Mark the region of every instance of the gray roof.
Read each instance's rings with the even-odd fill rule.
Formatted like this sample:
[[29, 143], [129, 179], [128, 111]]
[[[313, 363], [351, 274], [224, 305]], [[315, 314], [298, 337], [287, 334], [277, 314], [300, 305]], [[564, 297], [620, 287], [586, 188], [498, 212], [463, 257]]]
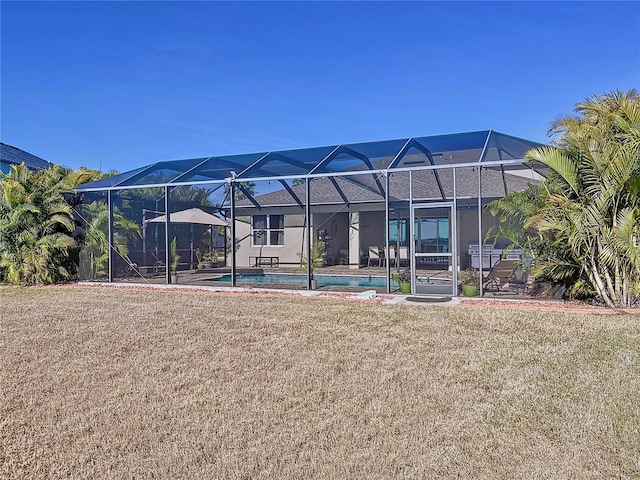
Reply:
[[[373, 175], [359, 175], [350, 177], [314, 178], [310, 185], [311, 203], [315, 205], [344, 204], [344, 200], [339, 191], [347, 198], [349, 203], [373, 203], [384, 202], [384, 190], [380, 190]], [[412, 171], [413, 185], [413, 198], [417, 200], [451, 200], [453, 196], [453, 172], [449, 169], [443, 169], [436, 172], [430, 170]], [[528, 184], [538, 183], [535, 174], [528, 178], [520, 174], [512, 174], [507, 170], [503, 173], [500, 168], [484, 168], [482, 172], [482, 197], [486, 199], [503, 197], [508, 192], [524, 190]], [[477, 198], [478, 189], [477, 172], [474, 168], [467, 167], [456, 169], [457, 198]], [[294, 206], [299, 204], [285, 188], [261, 195], [256, 195], [255, 200], [263, 207]], [[390, 202], [405, 200], [409, 199], [409, 172], [397, 172], [390, 175]], [[302, 184], [291, 186], [291, 189], [301, 202], [305, 203], [305, 188]], [[235, 204], [239, 207], [250, 207], [254, 204], [247, 199], [242, 199]], [[380, 175], [376, 176], [383, 187], [386, 180]]]
[[46, 169], [54, 165], [53, 164], [39, 157], [22, 150], [13, 146], [0, 142], [0, 160], [2, 163], [13, 164], [18, 164], [25, 163], [28, 168], [36, 170]]

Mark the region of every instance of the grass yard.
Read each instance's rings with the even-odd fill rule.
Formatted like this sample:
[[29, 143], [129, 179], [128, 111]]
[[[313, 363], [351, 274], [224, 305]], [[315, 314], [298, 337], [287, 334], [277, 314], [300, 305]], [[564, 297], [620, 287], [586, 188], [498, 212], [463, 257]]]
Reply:
[[243, 294], [213, 294], [67, 286], [23, 289], [0, 287], [0, 478], [252, 478], [304, 479], [311, 478], [640, 478], [640, 316], [555, 313], [477, 308], [451, 308], [424, 304], [396, 306], [364, 301]]

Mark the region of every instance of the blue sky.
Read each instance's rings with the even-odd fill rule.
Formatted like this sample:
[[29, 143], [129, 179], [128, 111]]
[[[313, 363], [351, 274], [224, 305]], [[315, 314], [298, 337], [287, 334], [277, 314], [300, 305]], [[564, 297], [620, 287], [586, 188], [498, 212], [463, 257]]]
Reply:
[[254, 152], [489, 129], [546, 143], [548, 126], [557, 115], [572, 112], [575, 103], [594, 94], [640, 87], [640, 2], [124, 2], [1, 2], [0, 7], [1, 31], [0, 140], [49, 160], [74, 168], [81, 166], [123, 171], [161, 160]]

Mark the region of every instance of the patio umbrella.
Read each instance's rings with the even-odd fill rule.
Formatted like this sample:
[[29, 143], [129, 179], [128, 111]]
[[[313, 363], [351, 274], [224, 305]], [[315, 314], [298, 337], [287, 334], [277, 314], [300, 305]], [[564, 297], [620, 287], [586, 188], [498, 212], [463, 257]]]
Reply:
[[[228, 223], [221, 219], [198, 208], [192, 208], [186, 210], [170, 213], [170, 223], [190, 224], [192, 225], [191, 229], [190, 258], [192, 264], [193, 262], [193, 224], [198, 224], [227, 227]], [[162, 215], [147, 221], [147, 223], [165, 223], [166, 215]]]
[[[221, 219], [198, 208], [192, 208], [186, 210], [170, 213], [170, 223], [202, 224], [207, 225], [228, 226], [228, 223]], [[166, 215], [162, 215], [147, 221], [150, 223], [165, 223]]]

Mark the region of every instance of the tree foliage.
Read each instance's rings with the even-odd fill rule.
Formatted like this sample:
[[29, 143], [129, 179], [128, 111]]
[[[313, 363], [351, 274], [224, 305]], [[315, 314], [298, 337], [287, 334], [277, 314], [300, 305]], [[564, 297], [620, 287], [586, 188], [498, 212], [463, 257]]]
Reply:
[[9, 173], [0, 175], [0, 280], [16, 284], [46, 284], [73, 280], [77, 276], [79, 257], [79, 248], [84, 239], [84, 230], [79, 227], [83, 220], [77, 208], [82, 199], [72, 190], [81, 184], [99, 179], [109, 175], [86, 168], [71, 170], [55, 165], [46, 170], [33, 172], [23, 164], [10, 167]]
[[[311, 260], [310, 265], [311, 278], [313, 278], [313, 273], [316, 268], [320, 268], [324, 266], [325, 259], [326, 253], [326, 246], [325, 242], [319, 240], [312, 243], [311, 248], [310, 255]], [[302, 253], [297, 253], [300, 258], [300, 266], [296, 270], [296, 272], [306, 273], [308, 264], [307, 257]]]
[[576, 105], [576, 114], [559, 117], [552, 125], [549, 133], [558, 137], [551, 145], [530, 150], [526, 155], [527, 160], [541, 163], [550, 167], [551, 173], [539, 187], [526, 192], [513, 193], [491, 204], [492, 211], [502, 220], [508, 217], [534, 240], [534, 251], [538, 252], [536, 275], [551, 284], [564, 285], [570, 295], [594, 295], [611, 307], [626, 307], [640, 301], [640, 99], [635, 89], [628, 92], [619, 91], [590, 98]]
[[[108, 241], [108, 212], [106, 203], [100, 200], [85, 202], [84, 197], [73, 190], [77, 186], [109, 176], [117, 172], [103, 173], [85, 168], [70, 170], [57, 166], [38, 172], [31, 171], [24, 165], [12, 166], [8, 173], [0, 175], [0, 280], [18, 284], [37, 284], [61, 282], [75, 279], [79, 275], [87, 280], [103, 277], [108, 273], [109, 246]], [[144, 208], [154, 209], [158, 201], [163, 199], [164, 189], [149, 188], [119, 192], [113, 207], [114, 251], [127, 260], [130, 249], [135, 247], [141, 239], [142, 212]], [[181, 186], [171, 190], [171, 203], [178, 208], [192, 206], [210, 206], [211, 189], [194, 186]]]
[[23, 164], [11, 166], [9, 173], [0, 175], [0, 272], [7, 282], [17, 284], [46, 284], [69, 280], [75, 275], [73, 262], [69, 261], [70, 251], [76, 247], [76, 241], [73, 236], [75, 225], [72, 209], [65, 200], [64, 195], [72, 195], [73, 191], [65, 180], [67, 172], [63, 169], [56, 167], [34, 173]]
[[[252, 181], [245, 182], [237, 182], [235, 190], [235, 200], [238, 201], [243, 199], [248, 198], [248, 195], [253, 196], [255, 193], [256, 183]], [[231, 189], [229, 184], [225, 184], [224, 189], [224, 193], [225, 203], [230, 197], [230, 193]]]

